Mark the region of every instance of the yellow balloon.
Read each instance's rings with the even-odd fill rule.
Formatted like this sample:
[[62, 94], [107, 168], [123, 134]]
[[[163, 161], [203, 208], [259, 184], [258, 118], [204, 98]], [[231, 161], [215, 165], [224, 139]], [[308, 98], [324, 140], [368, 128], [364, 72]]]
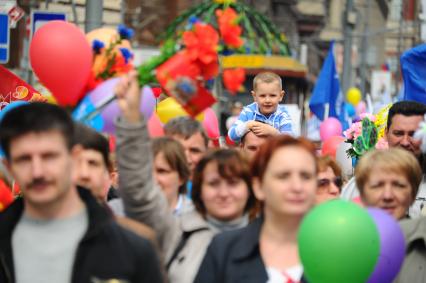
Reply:
[[[169, 97], [158, 103], [156, 110], [158, 116], [160, 120], [163, 124], [165, 124], [174, 118], [184, 116], [188, 116], [188, 114], [183, 108], [174, 98], [170, 97]], [[195, 119], [201, 122], [204, 118], [204, 113], [201, 113], [195, 117]]]
[[354, 106], [357, 106], [360, 101], [361, 101], [362, 97], [361, 91], [357, 88], [355, 87], [351, 87], [353, 88], [349, 88], [347, 92], [347, 101]]

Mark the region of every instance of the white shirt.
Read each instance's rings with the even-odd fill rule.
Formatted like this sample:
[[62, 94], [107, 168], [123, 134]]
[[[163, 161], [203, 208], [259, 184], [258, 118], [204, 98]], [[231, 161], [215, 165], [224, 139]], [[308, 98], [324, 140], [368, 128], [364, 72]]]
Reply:
[[267, 283], [285, 283], [290, 279], [294, 282], [300, 282], [301, 279], [303, 274], [303, 269], [302, 265], [298, 265], [287, 269], [283, 272], [273, 267], [267, 267], [266, 270], [268, 275], [268, 279]]

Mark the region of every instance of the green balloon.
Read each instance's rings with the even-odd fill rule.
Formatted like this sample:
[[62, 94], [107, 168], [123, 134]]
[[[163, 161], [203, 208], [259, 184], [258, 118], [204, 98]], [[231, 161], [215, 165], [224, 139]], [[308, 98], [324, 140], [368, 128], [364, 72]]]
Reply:
[[366, 210], [351, 202], [340, 200], [333, 200], [320, 205], [316, 207], [304, 217], [298, 235], [298, 241], [299, 253], [304, 269], [304, 273], [310, 283], [365, 283], [374, 269], [379, 256], [380, 244], [380, 240], [377, 228], [373, 220]]

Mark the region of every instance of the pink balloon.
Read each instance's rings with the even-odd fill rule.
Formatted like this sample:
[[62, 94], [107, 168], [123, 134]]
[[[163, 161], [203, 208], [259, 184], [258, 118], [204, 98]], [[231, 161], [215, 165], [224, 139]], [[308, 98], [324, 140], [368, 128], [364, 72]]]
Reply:
[[357, 116], [366, 112], [367, 106], [365, 102], [364, 101], [360, 101], [357, 105], [356, 108], [356, 112]]
[[161, 122], [156, 113], [153, 113], [149, 120], [147, 124], [149, 133], [151, 137], [159, 137], [164, 136], [164, 131]]
[[64, 106], [75, 106], [76, 104], [84, 94], [84, 89], [88, 80], [92, 64], [92, 50], [83, 32], [76, 25], [63, 21], [50, 21], [37, 30], [30, 44], [29, 54], [32, 68], [40, 80], [52, 93], [59, 105]]
[[352, 201], [353, 202], [362, 207], [364, 207], [364, 205], [361, 199], [361, 197], [355, 197], [357, 198], [353, 198]]
[[204, 112], [204, 119], [202, 122], [202, 124], [208, 135], [210, 139], [218, 139], [220, 135], [218, 120], [218, 119], [215, 113], [211, 108], [207, 108]]
[[333, 136], [338, 136], [342, 135], [342, 126], [339, 120], [333, 117], [329, 117], [322, 122], [320, 126], [320, 137], [322, 141], [326, 141], [329, 138]]
[[336, 153], [338, 146], [346, 139], [342, 136], [332, 136], [322, 143], [322, 155], [329, 155], [333, 157], [334, 158], [336, 157]]

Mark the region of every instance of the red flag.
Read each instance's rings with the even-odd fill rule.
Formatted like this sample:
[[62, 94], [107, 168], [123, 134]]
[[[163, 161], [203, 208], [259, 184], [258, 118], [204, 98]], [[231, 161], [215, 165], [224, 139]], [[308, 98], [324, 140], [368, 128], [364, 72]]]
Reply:
[[47, 99], [44, 97], [31, 86], [14, 74], [2, 66], [0, 64], [0, 110], [12, 102], [22, 100], [32, 102], [36, 101], [43, 102], [47, 102]]

